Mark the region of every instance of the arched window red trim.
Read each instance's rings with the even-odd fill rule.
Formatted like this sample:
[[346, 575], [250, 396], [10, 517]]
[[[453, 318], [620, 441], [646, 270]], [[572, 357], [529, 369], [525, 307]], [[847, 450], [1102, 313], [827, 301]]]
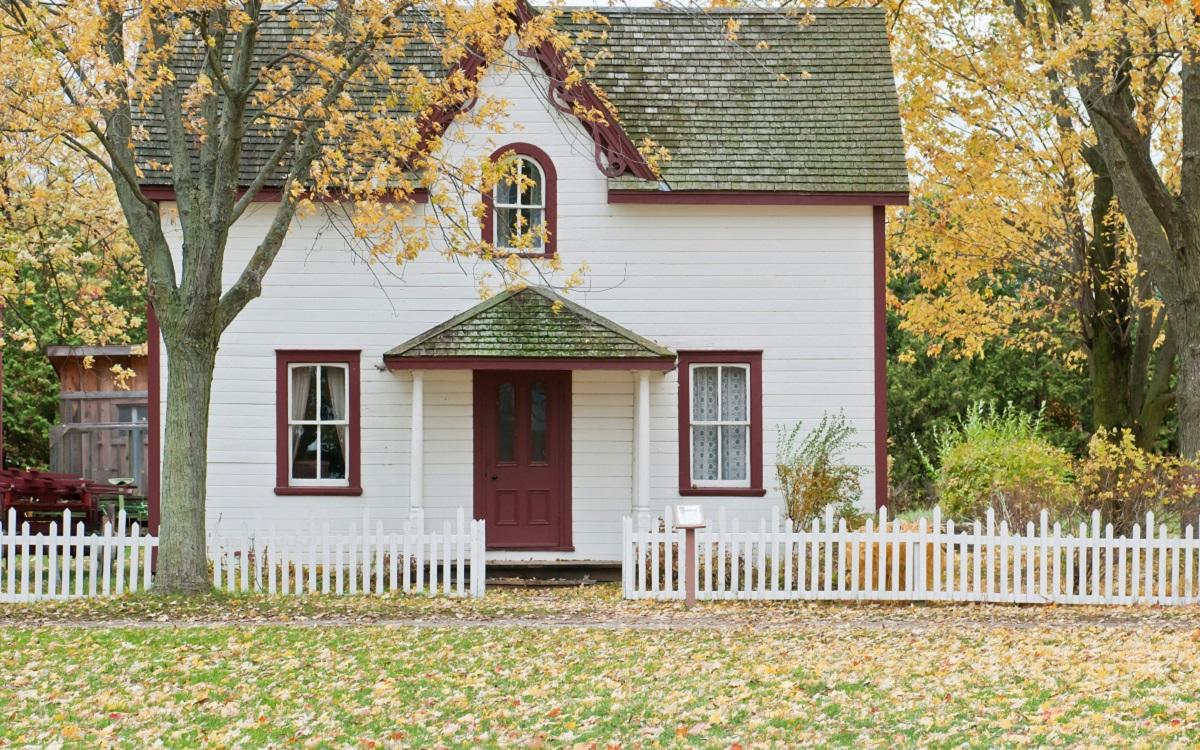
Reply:
[[[544, 181], [545, 222], [548, 235], [542, 253], [519, 253], [520, 257], [540, 258], [548, 258], [556, 255], [557, 241], [557, 175], [552, 161], [547, 153], [533, 144], [518, 142], [502, 146], [491, 154], [490, 159], [494, 161], [510, 154], [515, 154], [526, 157], [536, 162], [542, 170]], [[482, 240], [494, 244], [494, 209], [492, 191], [482, 194], [482, 199], [485, 209], [481, 224]]]

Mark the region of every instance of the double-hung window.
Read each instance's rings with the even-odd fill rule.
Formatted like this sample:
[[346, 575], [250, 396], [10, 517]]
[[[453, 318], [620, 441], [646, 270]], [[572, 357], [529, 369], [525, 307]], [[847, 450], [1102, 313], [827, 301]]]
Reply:
[[550, 157], [538, 147], [525, 143], [513, 143], [502, 147], [490, 155], [493, 161], [509, 160], [510, 167], [491, 190], [482, 196], [485, 207], [482, 222], [482, 238], [499, 252], [527, 257], [550, 257], [555, 255], [556, 237], [556, 173]]
[[543, 252], [544, 240], [542, 235], [545, 225], [545, 181], [541, 167], [531, 158], [519, 156], [516, 161], [513, 174], [500, 180], [496, 186], [493, 195], [495, 218], [493, 243], [498, 249], [514, 252]]
[[761, 352], [680, 352], [680, 494], [713, 494], [762, 495]]
[[749, 487], [749, 438], [750, 428], [749, 405], [749, 364], [692, 364], [691, 369], [691, 432], [692, 478], [694, 483], [715, 486]]
[[317, 352], [289, 351], [277, 353], [277, 423], [278, 457], [276, 490], [278, 494], [358, 494], [359, 435], [358, 352]]

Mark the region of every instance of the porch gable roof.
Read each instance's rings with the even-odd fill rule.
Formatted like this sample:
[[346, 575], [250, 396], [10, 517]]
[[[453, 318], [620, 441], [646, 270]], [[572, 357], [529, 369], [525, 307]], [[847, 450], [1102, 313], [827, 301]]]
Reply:
[[675, 352], [633, 332], [545, 287], [527, 287], [501, 293], [386, 352], [383, 360], [390, 369], [486, 369], [490, 366], [556, 367], [562, 369], [582, 369], [586, 368], [671, 370], [675, 363]]

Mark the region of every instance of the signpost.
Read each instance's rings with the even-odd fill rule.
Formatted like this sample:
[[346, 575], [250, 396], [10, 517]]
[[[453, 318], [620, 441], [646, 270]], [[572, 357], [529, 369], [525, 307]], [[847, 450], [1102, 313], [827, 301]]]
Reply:
[[685, 530], [685, 548], [684, 567], [682, 573], [685, 583], [685, 603], [688, 608], [694, 607], [696, 600], [696, 590], [697, 572], [695, 534], [696, 529], [705, 527], [702, 508], [700, 505], [678, 505], [675, 509], [675, 528]]

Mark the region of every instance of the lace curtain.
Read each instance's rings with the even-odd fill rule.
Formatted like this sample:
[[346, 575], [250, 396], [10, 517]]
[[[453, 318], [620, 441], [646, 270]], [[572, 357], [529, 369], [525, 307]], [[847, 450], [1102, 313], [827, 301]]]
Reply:
[[742, 481], [748, 479], [748, 450], [749, 424], [728, 424], [748, 421], [749, 401], [747, 370], [741, 367], [712, 366], [695, 368], [692, 372], [692, 476], [694, 481]]

